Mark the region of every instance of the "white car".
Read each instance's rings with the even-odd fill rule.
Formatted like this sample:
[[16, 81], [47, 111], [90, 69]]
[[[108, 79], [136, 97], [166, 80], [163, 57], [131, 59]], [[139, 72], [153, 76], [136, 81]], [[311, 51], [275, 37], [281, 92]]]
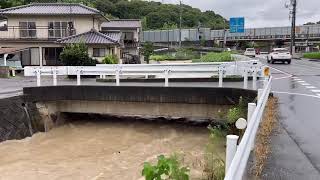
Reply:
[[287, 62], [289, 64], [291, 64], [291, 61], [292, 57], [289, 51], [285, 48], [274, 48], [271, 53], [267, 56], [267, 62], [270, 63], [274, 64], [274, 62], [279, 61], [284, 63]]
[[256, 55], [256, 50], [253, 48], [247, 48], [245, 52], [244, 53], [245, 56], [255, 57]]

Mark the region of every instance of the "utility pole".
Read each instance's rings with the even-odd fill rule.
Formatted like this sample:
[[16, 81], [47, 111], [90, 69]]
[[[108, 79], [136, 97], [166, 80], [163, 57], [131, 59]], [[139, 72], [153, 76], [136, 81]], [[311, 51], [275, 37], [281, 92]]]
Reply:
[[223, 46], [224, 50], [226, 47], [227, 34], [226, 31], [227, 31], [226, 28], [226, 21], [224, 18], [224, 33]]
[[180, 10], [179, 25], [179, 48], [181, 48], [182, 42], [182, 33], [181, 35], [182, 31], [182, 1], [180, 0]]
[[291, 0], [292, 12], [292, 20], [291, 33], [291, 37], [290, 50], [292, 56], [295, 52], [295, 43], [296, 27], [296, 12], [297, 0]]

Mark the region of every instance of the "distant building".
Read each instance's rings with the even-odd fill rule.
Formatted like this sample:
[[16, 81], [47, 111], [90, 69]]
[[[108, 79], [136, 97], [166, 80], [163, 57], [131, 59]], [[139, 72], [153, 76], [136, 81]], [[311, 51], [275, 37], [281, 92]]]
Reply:
[[[125, 52], [138, 54], [138, 46], [132, 48], [123, 44], [130, 42], [126, 40], [132, 39], [131, 46], [135, 42], [139, 42], [139, 36], [135, 35], [141, 31], [137, 28], [133, 29], [128, 29], [124, 32], [122, 27], [117, 29], [115, 26], [109, 27], [114, 31], [105, 31], [105, 28], [109, 29], [107, 25], [114, 22], [109, 20], [99, 11], [93, 8], [81, 4], [71, 3], [34, 3], [27, 5], [19, 6], [0, 10], [1, 21], [0, 28], [0, 48], [21, 48], [20, 56], [22, 65], [62, 65], [58, 57], [66, 44], [84, 42], [88, 47], [88, 51], [90, 56], [100, 61], [108, 54], [114, 54], [121, 58]], [[133, 38], [130, 37], [129, 31], [133, 33]], [[121, 22], [132, 22], [130, 21], [119, 21]]]

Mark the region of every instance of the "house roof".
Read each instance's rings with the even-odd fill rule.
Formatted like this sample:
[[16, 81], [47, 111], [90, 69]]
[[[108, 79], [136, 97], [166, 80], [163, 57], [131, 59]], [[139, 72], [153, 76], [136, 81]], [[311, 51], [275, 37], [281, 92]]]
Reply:
[[141, 21], [137, 19], [120, 19], [116, 20], [110, 20], [109, 22], [105, 22], [101, 24], [101, 27], [104, 28], [139, 28], [143, 25], [141, 25]]
[[58, 43], [67, 44], [74, 43], [78, 43], [82, 42], [86, 44], [120, 44], [120, 35], [119, 37], [115, 35], [111, 34], [113, 35], [108, 36], [108, 34], [103, 34], [93, 29], [89, 31], [81, 34], [71, 36], [57, 40]]
[[30, 3], [32, 4], [25, 5], [9, 8], [4, 9], [0, 9], [0, 15], [96, 15], [103, 16], [99, 10], [86, 6], [82, 4], [74, 3]]

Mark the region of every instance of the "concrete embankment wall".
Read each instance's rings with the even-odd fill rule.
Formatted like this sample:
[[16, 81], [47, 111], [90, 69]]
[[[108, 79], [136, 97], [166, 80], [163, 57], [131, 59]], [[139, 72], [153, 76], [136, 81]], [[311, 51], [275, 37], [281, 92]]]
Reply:
[[[0, 99], [0, 142], [2, 141], [14, 139], [22, 139], [29, 136], [33, 133], [37, 132], [42, 129], [40, 124], [41, 120], [37, 109], [33, 103], [25, 103], [23, 96], [12, 97], [8, 98]], [[28, 118], [27, 111], [30, 115]]]

